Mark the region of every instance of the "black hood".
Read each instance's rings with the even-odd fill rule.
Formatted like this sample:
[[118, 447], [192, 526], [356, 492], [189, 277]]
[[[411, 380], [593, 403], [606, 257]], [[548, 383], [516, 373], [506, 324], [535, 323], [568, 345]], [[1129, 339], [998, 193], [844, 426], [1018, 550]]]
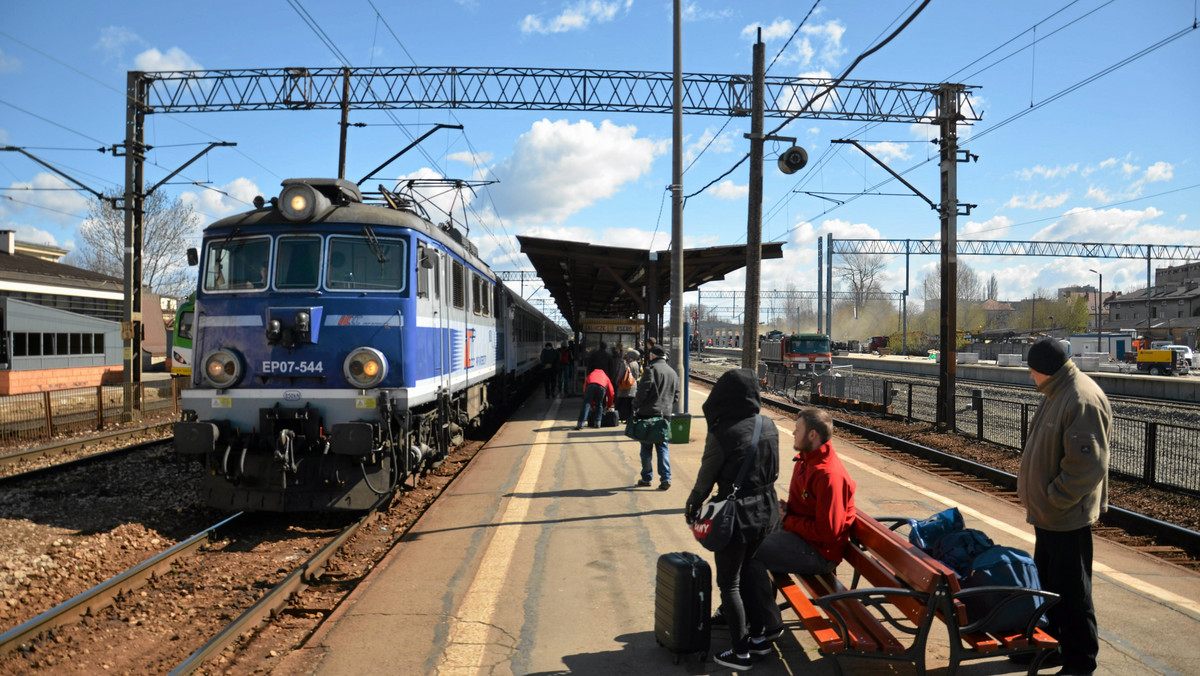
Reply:
[[711, 391], [709, 396], [702, 408], [710, 431], [718, 431], [739, 421], [758, 414], [761, 408], [760, 384], [751, 370], [743, 368], [728, 371], [721, 376]]

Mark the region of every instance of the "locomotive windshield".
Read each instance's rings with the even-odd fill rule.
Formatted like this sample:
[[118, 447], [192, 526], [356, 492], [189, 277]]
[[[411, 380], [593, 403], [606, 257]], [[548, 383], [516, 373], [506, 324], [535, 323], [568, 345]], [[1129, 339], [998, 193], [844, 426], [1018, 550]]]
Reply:
[[789, 339], [789, 352], [795, 354], [830, 353], [830, 341], [827, 337], [821, 336], [814, 336], [798, 337], [794, 336]]
[[406, 240], [393, 238], [378, 238], [371, 233], [366, 236], [332, 236], [326, 241], [322, 237], [310, 235], [280, 236], [275, 242], [273, 256], [271, 239], [264, 237], [216, 240], [209, 242], [203, 277], [203, 289], [210, 292], [262, 291], [267, 289], [269, 281], [275, 289], [286, 291], [316, 290], [323, 280], [324, 288], [333, 291], [375, 291], [397, 293], [406, 291]]
[[328, 289], [340, 290], [404, 291], [406, 286], [405, 271], [406, 248], [404, 240], [398, 239], [378, 238], [372, 237], [330, 237], [327, 271], [325, 284]]
[[209, 242], [203, 281], [205, 291], [256, 290], [266, 289], [268, 280], [268, 264], [270, 256], [270, 240], [264, 237], [241, 239], [228, 239]]

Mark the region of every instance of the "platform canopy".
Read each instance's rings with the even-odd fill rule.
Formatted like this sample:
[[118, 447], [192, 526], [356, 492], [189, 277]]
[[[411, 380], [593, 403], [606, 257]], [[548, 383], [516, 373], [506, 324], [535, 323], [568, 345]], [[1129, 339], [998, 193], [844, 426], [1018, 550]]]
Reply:
[[[524, 236], [518, 236], [521, 247], [572, 329], [580, 331], [582, 317], [634, 318], [644, 314], [652, 324], [670, 298], [670, 250], [655, 251]], [[702, 283], [723, 279], [728, 274], [746, 265], [747, 245], [733, 245], [684, 250], [684, 291], [695, 291]], [[762, 244], [762, 259], [782, 259], [782, 241]]]

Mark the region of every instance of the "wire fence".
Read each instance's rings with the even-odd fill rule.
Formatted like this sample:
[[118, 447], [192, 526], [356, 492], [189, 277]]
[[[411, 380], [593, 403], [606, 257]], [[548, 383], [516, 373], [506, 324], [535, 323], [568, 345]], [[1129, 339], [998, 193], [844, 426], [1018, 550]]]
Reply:
[[179, 378], [143, 382], [139, 385], [106, 385], [3, 396], [0, 400], [0, 445], [27, 444], [48, 441], [59, 435], [102, 429], [122, 422], [127, 413], [127, 408], [137, 409], [146, 416], [179, 412]]
[[[1110, 472], [1146, 484], [1200, 494], [1200, 428], [1114, 415], [1110, 449]], [[936, 424], [940, 386], [895, 382], [882, 378], [849, 374], [840, 374], [806, 379], [810, 392], [844, 399], [881, 404], [893, 415], [912, 421]], [[984, 396], [981, 389], [956, 396], [956, 430], [959, 434], [1021, 451], [1024, 447], [1038, 404]], [[800, 397], [797, 383], [789, 383], [793, 388], [792, 401], [807, 401], [809, 397]]]

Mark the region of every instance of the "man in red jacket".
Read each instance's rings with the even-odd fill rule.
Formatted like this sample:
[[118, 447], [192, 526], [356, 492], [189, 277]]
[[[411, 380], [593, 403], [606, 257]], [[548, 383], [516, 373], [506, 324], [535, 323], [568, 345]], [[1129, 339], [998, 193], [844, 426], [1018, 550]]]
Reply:
[[600, 420], [604, 411], [613, 406], [614, 396], [614, 389], [604, 369], [595, 367], [586, 377], [582, 404], [575, 430], [581, 429], [586, 418], [590, 427], [599, 427]]
[[827, 411], [810, 408], [801, 410], [796, 420], [793, 446], [797, 453], [787, 500], [780, 503], [784, 529], [767, 536], [755, 558], [769, 570], [800, 574], [820, 574], [832, 572], [841, 561], [856, 514], [854, 503], [855, 482], [851, 479], [830, 441], [833, 429], [832, 418]]

